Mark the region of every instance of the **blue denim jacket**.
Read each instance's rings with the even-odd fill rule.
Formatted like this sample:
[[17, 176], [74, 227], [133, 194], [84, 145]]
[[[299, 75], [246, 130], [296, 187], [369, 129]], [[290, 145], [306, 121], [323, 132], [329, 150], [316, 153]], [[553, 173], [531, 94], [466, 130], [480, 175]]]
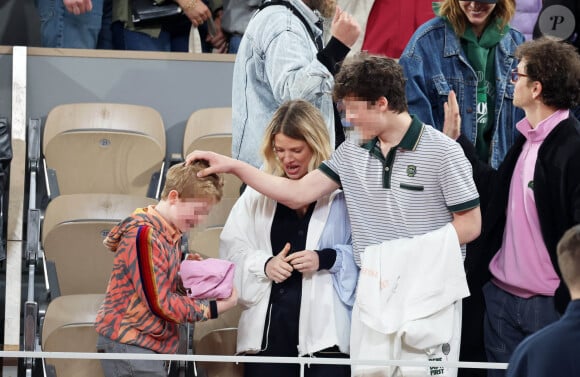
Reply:
[[[250, 22], [238, 50], [234, 67], [232, 94], [233, 128], [232, 133], [232, 156], [258, 167], [262, 165], [260, 151], [265, 129], [275, 111], [283, 102], [294, 99], [303, 99], [310, 102], [320, 110], [326, 122], [331, 138], [331, 145], [334, 145], [334, 117], [331, 92], [334, 81], [333, 76], [317, 58], [317, 49], [303, 22], [284, 6], [269, 6], [257, 13]], [[318, 16], [300, 0], [289, 0], [300, 11], [318, 37], [323, 33], [315, 26]]]
[[[476, 115], [477, 77], [461, 46], [460, 41], [450, 25], [440, 17], [436, 17], [419, 27], [410, 40], [399, 61], [403, 68], [407, 79], [406, 92], [410, 111], [424, 122], [441, 130], [444, 122], [444, 104], [451, 89], [456, 93], [462, 119], [461, 131], [474, 145], [477, 137]], [[498, 44], [495, 51], [496, 97], [493, 134], [491, 142], [490, 164], [497, 169], [518, 133], [514, 125], [525, 115], [522, 110], [513, 106], [514, 85], [510, 81], [510, 71], [518, 65], [514, 54], [516, 47], [525, 41], [523, 35], [517, 30], [511, 28]]]

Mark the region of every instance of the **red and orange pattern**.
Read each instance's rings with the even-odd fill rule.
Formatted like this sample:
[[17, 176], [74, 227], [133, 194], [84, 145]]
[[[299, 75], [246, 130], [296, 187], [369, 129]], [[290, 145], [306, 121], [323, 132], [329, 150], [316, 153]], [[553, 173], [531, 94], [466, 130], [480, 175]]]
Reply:
[[102, 335], [118, 342], [136, 345], [160, 353], [176, 353], [179, 341], [178, 324], [206, 320], [210, 318], [209, 300], [195, 300], [178, 293], [180, 282], [178, 274], [181, 255], [179, 244], [181, 233], [158, 214], [153, 207], [137, 210], [113, 229], [103, 243], [115, 253], [114, 265], [104, 302], [98, 313], [96, 320], [96, 331]]

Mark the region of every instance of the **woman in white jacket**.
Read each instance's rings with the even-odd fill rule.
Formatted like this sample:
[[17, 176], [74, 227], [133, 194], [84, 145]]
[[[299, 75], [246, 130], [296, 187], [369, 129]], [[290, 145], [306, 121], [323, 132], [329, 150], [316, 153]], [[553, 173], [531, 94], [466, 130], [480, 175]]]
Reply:
[[[236, 264], [235, 284], [239, 294], [239, 303], [244, 307], [238, 327], [237, 353], [264, 356], [283, 356], [348, 357], [349, 347], [350, 318], [358, 272], [352, 254], [350, 226], [342, 191], [338, 191], [298, 210], [293, 210], [262, 195], [248, 187], [233, 208], [222, 232], [220, 246], [220, 256]], [[330, 141], [324, 121], [318, 110], [306, 101], [295, 100], [284, 103], [276, 112], [266, 132], [262, 149], [265, 170], [273, 174], [298, 180], [330, 156]], [[298, 377], [299, 364], [279, 364], [245, 363], [245, 377], [255, 376]], [[350, 376], [350, 367], [343, 365], [311, 365], [305, 367], [305, 377], [329, 376]]]

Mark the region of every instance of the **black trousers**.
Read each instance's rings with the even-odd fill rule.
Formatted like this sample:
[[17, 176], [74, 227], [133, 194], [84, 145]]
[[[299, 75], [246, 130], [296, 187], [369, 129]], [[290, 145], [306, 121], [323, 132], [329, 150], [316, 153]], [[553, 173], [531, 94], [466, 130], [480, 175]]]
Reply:
[[[293, 276], [283, 283], [273, 285], [270, 300], [269, 316], [266, 321], [262, 344], [263, 351], [254, 356], [298, 357], [298, 348], [299, 318], [301, 291], [301, 276]], [[300, 377], [300, 364], [278, 364], [256, 363], [244, 363], [244, 377], [262, 377], [266, 376], [279, 377]], [[350, 365], [331, 365], [311, 364], [310, 366], [305, 365], [304, 377], [351, 377]], [[337, 346], [314, 353], [314, 358], [347, 358], [350, 356], [340, 352]]]
[[[300, 377], [300, 366], [297, 364], [277, 364], [255, 363], [244, 363], [244, 377], [261, 377], [265, 376], [282, 377]], [[338, 365], [306, 364], [304, 367], [304, 377], [351, 377], [351, 369], [349, 365]], [[313, 361], [317, 358], [347, 358], [350, 356], [340, 352], [336, 346], [314, 354]], [[268, 352], [261, 352], [255, 356], [275, 356], [273, 355], [267, 355]], [[296, 349], [294, 349], [294, 356], [296, 356]]]

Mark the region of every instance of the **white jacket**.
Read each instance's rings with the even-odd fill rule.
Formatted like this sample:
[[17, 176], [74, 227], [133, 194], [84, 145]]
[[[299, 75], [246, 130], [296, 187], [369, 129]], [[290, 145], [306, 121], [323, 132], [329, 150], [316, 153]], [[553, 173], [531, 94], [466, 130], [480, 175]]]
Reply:
[[[363, 257], [355, 304], [353, 309], [351, 339], [351, 358], [370, 360], [458, 360], [461, 323], [461, 299], [469, 295], [459, 242], [454, 227], [449, 223], [444, 227], [420, 236], [383, 242], [366, 248]], [[450, 370], [409, 367], [375, 367], [354, 365], [353, 376], [446, 375], [453, 375], [457, 370]]]
[[[305, 249], [312, 250], [327, 248], [337, 249], [337, 256], [335, 264], [329, 271], [321, 271], [303, 276], [299, 324], [299, 339], [298, 350], [300, 355], [311, 354], [337, 344], [342, 352], [349, 353], [349, 332], [345, 330], [350, 328], [350, 313], [354, 295], [358, 270], [353, 259], [350, 232], [350, 226], [342, 192], [336, 192], [321, 199], [317, 202], [309, 224]], [[247, 187], [232, 209], [222, 232], [220, 240], [220, 257], [236, 263], [234, 283], [238, 291], [239, 301], [243, 308], [238, 327], [237, 352], [255, 353], [260, 351], [271, 290], [271, 282], [266, 276], [264, 270], [266, 261], [273, 255], [270, 240], [270, 231], [276, 207], [276, 202]]]

